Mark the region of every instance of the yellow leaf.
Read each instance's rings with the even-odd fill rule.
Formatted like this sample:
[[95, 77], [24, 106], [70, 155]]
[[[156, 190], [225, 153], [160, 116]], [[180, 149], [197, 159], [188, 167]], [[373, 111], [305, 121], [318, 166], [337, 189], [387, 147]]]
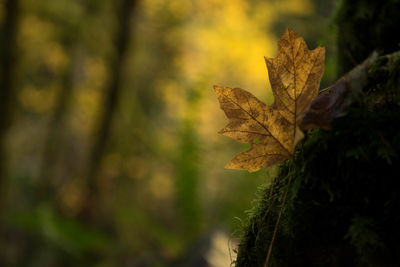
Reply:
[[324, 68], [324, 58], [325, 52], [324, 48], [320, 47], [310, 51], [302, 38], [292, 30], [288, 28], [283, 36], [278, 42], [278, 56], [274, 58], [265, 58], [267, 65], [271, 86], [275, 100], [272, 106], [267, 106], [250, 93], [240, 88], [233, 88], [214, 86], [221, 108], [231, 121], [219, 132], [241, 142], [251, 143], [250, 149], [237, 155], [226, 167], [232, 169], [245, 169], [251, 172], [256, 171], [263, 167], [269, 167], [292, 157], [295, 146], [304, 136], [296, 123], [296, 118], [310, 103], [318, 94], [318, 89]]

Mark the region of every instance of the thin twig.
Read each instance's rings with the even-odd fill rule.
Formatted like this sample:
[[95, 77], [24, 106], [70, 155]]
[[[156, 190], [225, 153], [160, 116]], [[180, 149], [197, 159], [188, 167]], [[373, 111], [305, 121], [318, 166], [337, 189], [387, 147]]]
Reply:
[[332, 89], [334, 85], [332, 85], [319, 91], [319, 95], [327, 91]]
[[264, 267], [268, 267], [269, 260], [271, 255], [272, 249], [276, 236], [280, 221], [283, 211], [288, 193], [293, 175], [291, 173], [291, 166], [293, 165], [290, 165], [289, 172], [289, 178], [287, 187], [284, 195], [279, 213], [278, 218], [276, 222], [273, 234], [272, 239], [269, 246], [267, 256], [265, 262]]

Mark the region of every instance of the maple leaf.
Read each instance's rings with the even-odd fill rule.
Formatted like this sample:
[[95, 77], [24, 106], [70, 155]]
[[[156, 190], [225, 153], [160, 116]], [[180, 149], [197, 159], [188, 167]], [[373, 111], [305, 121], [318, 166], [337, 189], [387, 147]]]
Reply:
[[318, 94], [319, 83], [323, 73], [325, 52], [324, 48], [320, 47], [310, 51], [302, 38], [288, 27], [286, 31], [278, 43], [278, 54], [276, 58], [265, 58], [272, 90], [275, 100], [271, 106], [267, 106], [250, 93], [240, 88], [233, 88], [218, 86], [214, 86], [221, 107], [230, 121], [219, 133], [242, 142], [250, 143], [251, 147], [248, 151], [242, 152], [232, 159], [225, 167], [231, 169], [245, 169], [251, 172], [256, 171], [263, 167], [269, 167], [292, 157], [296, 143], [304, 136], [297, 125], [296, 116], [303, 111]]

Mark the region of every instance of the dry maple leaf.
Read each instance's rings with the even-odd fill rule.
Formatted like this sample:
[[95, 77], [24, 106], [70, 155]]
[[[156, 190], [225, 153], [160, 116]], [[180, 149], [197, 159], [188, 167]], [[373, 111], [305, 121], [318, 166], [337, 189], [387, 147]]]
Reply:
[[250, 149], [237, 155], [225, 167], [231, 169], [245, 169], [251, 172], [256, 171], [263, 167], [269, 167], [292, 157], [296, 143], [304, 136], [297, 126], [296, 119], [297, 115], [303, 111], [318, 94], [319, 83], [323, 73], [325, 52], [324, 48], [320, 47], [310, 51], [302, 38], [292, 30], [288, 28], [278, 43], [278, 55], [275, 59], [265, 58], [267, 65], [271, 86], [275, 100], [272, 106], [267, 106], [250, 93], [240, 88], [233, 88], [214, 86], [221, 108], [231, 121], [219, 133], [242, 142], [246, 142], [252, 144]]

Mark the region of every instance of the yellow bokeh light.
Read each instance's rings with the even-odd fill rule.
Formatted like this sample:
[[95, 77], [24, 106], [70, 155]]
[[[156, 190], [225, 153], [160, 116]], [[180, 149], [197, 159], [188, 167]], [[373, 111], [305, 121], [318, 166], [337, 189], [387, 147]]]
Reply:
[[146, 161], [141, 157], [133, 156], [131, 156], [124, 159], [123, 166], [126, 175], [130, 178], [134, 180], [138, 180], [143, 179], [148, 172], [148, 165]]
[[32, 112], [39, 113], [44, 113], [49, 112], [53, 108], [55, 100], [55, 94], [58, 90], [55, 88], [42, 89], [38, 89], [32, 86], [28, 85], [21, 90], [18, 94], [18, 99], [22, 106], [26, 109]]
[[169, 175], [169, 173], [164, 170], [159, 169], [161, 170], [154, 171], [153, 175], [150, 179], [150, 181], [149, 190], [156, 200], [171, 199], [173, 192], [174, 184], [171, 175]]
[[66, 63], [68, 62], [68, 58], [60, 44], [53, 42], [49, 43], [48, 44], [45, 51], [44, 59], [44, 63], [50, 67], [55, 70], [60, 70], [65, 67]]
[[76, 92], [74, 104], [72, 110], [71, 127], [78, 132], [80, 132], [86, 135], [90, 135], [91, 134], [95, 124], [99, 109], [101, 96], [101, 91], [93, 90], [81, 90]]

